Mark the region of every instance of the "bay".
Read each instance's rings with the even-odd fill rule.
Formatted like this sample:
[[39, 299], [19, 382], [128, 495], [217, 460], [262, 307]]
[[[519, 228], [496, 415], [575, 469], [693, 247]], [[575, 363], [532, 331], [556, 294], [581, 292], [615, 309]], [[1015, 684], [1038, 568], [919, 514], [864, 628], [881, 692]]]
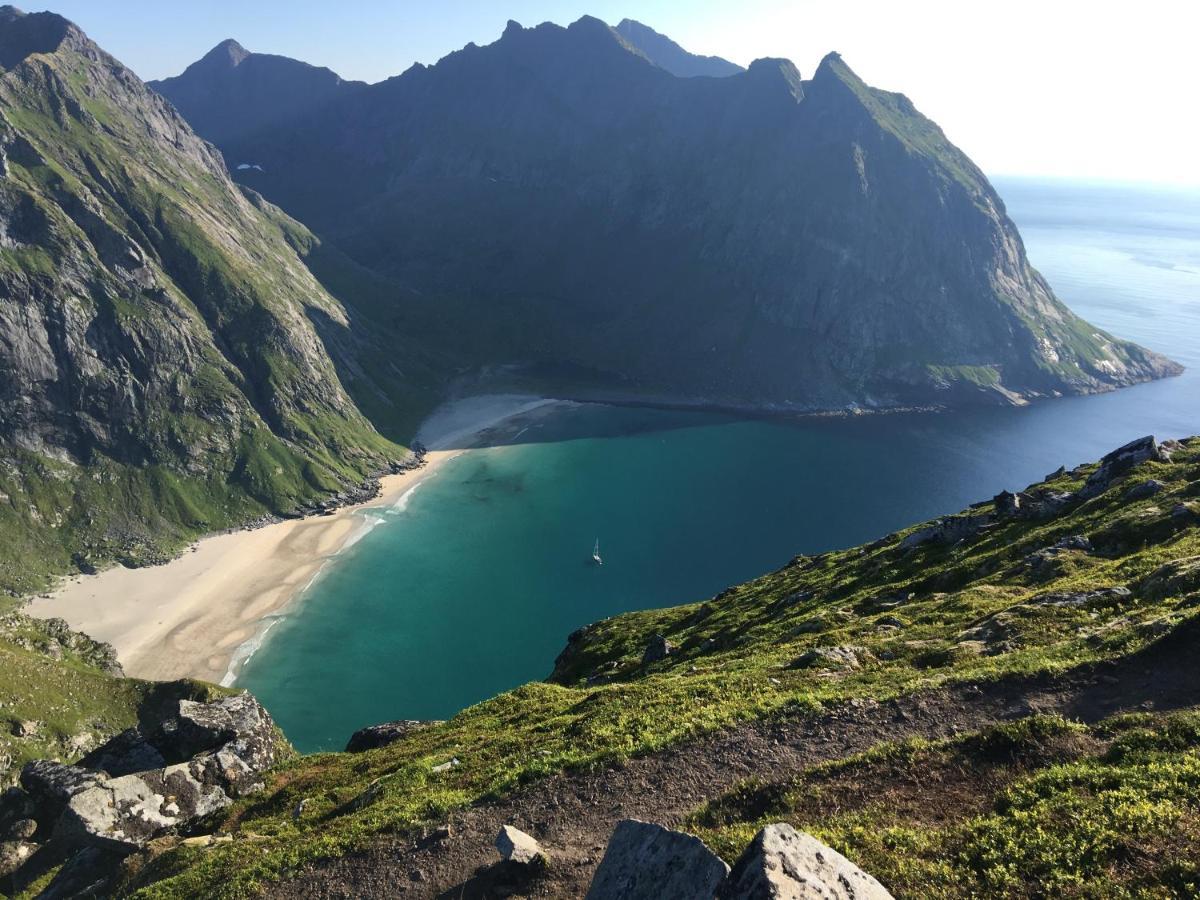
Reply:
[[[1189, 367], [1184, 376], [1105, 395], [1049, 401], [1024, 408], [808, 420], [799, 422], [757, 420], [707, 413], [581, 405], [538, 418], [507, 443], [452, 459], [397, 508], [376, 512], [385, 522], [342, 553], [272, 629], [237, 681], [262, 699], [300, 750], [340, 749], [355, 728], [386, 720], [442, 718], [506, 689], [548, 675], [569, 633], [581, 625], [620, 612], [696, 601], [786, 563], [792, 556], [852, 545], [1038, 480], [1056, 467], [1088, 461], [1143, 433], [1166, 437], [1200, 433], [1200, 192], [1131, 186], [1000, 179], [996, 185], [1021, 230], [1032, 260], [1071, 308], [1096, 325], [1165, 353]], [[594, 540], [600, 539], [604, 566], [589, 565]]]

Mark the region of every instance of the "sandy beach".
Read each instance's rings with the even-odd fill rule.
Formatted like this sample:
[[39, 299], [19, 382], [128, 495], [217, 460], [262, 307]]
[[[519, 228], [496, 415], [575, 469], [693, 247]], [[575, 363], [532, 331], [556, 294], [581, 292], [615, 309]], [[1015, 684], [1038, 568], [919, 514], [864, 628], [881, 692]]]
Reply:
[[34, 616], [63, 618], [74, 628], [113, 645], [128, 675], [163, 680], [188, 676], [215, 682], [232, 683], [241, 664], [269, 629], [272, 622], [309, 585], [327, 563], [379, 521], [370, 510], [394, 506], [420, 483], [435, 475], [447, 461], [473, 446], [486, 445], [489, 430], [518, 424], [559, 402], [523, 395], [493, 395], [456, 400], [436, 410], [423, 425], [418, 437], [429, 450], [423, 468], [382, 478], [380, 495], [369, 503], [339, 509], [332, 515], [280, 522], [257, 529], [222, 534], [202, 539], [167, 565], [140, 569], [113, 568], [92, 576], [73, 576], [49, 596], [32, 600], [25, 611]]

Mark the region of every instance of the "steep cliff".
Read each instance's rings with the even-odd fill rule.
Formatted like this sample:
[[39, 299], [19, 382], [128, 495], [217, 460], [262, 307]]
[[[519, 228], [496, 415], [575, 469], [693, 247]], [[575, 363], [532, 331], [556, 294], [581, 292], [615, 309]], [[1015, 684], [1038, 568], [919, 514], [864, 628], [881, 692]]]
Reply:
[[223, 146], [228, 160], [253, 160], [264, 168], [237, 173], [370, 270], [439, 303], [438, 313], [476, 364], [516, 363], [536, 372], [568, 372], [598, 393], [661, 396], [760, 408], [801, 410], [1020, 402], [1030, 398], [1106, 390], [1179, 371], [1174, 363], [1101, 332], [1071, 313], [1030, 265], [1016, 228], [983, 173], [904, 97], [868, 87], [833, 53], [808, 81], [786, 60], [758, 60], [747, 71], [722, 78], [679, 78], [655, 65], [600, 20], [585, 18], [568, 27], [510, 25], [497, 43], [455, 53]]
[[0, 587], [30, 588], [29, 573], [118, 559], [150, 560], [189, 536], [270, 513], [281, 513], [352, 484], [400, 459], [404, 450], [378, 435], [345, 391], [324, 339], [350, 339], [353, 330], [346, 310], [318, 284], [300, 257], [316, 247], [313, 235], [260, 197], [233, 184], [216, 149], [196, 136], [172, 107], [63, 18], [49, 14], [25, 15], [7, 6], [0, 13], [0, 388]]

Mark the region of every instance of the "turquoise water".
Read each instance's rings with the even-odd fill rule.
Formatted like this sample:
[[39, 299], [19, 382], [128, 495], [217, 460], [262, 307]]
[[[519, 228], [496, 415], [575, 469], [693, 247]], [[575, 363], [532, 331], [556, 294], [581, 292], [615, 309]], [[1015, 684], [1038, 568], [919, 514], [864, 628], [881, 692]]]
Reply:
[[[622, 611], [693, 601], [779, 566], [795, 555], [851, 545], [1038, 479], [1059, 466], [1090, 460], [1134, 436], [1200, 434], [1200, 195], [1057, 183], [1002, 181], [998, 186], [1023, 233], [1032, 259], [1071, 307], [1094, 323], [1167, 353], [1190, 367], [1183, 377], [1102, 396], [1054, 401], [1025, 408], [782, 423], [694, 413], [585, 406], [552, 414], [506, 445], [453, 459], [412, 494], [405, 508], [380, 512], [383, 522], [329, 566], [291, 614], [277, 623], [238, 681], [261, 697], [300, 750], [337, 749], [363, 724], [402, 718], [440, 718], [505, 689], [548, 674], [571, 629]], [[587, 562], [595, 538], [599, 536], [606, 565], [596, 569]]]

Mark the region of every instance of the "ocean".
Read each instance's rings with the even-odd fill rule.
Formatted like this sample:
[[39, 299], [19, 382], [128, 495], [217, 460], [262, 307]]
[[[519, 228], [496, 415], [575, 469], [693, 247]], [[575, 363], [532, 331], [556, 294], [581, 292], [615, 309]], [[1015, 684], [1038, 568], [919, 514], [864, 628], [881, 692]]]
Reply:
[[[1025, 408], [823, 419], [787, 423], [705, 413], [582, 405], [539, 418], [506, 445], [471, 452], [450, 461], [394, 508], [369, 512], [383, 521], [340, 554], [272, 628], [236, 682], [257, 694], [301, 751], [341, 749], [351, 732], [366, 724], [398, 719], [441, 719], [508, 688], [547, 676], [573, 628], [620, 612], [696, 601], [775, 568], [797, 555], [852, 545], [1041, 479], [1060, 465], [1084, 463], [1144, 433], [1162, 438], [1200, 433], [1200, 191], [999, 178], [995, 184], [1023, 235], [1030, 257], [1065, 302], [1093, 324], [1167, 354], [1189, 368], [1183, 376], [1105, 395], [1049, 401]], [[589, 564], [597, 538], [605, 565]]]

